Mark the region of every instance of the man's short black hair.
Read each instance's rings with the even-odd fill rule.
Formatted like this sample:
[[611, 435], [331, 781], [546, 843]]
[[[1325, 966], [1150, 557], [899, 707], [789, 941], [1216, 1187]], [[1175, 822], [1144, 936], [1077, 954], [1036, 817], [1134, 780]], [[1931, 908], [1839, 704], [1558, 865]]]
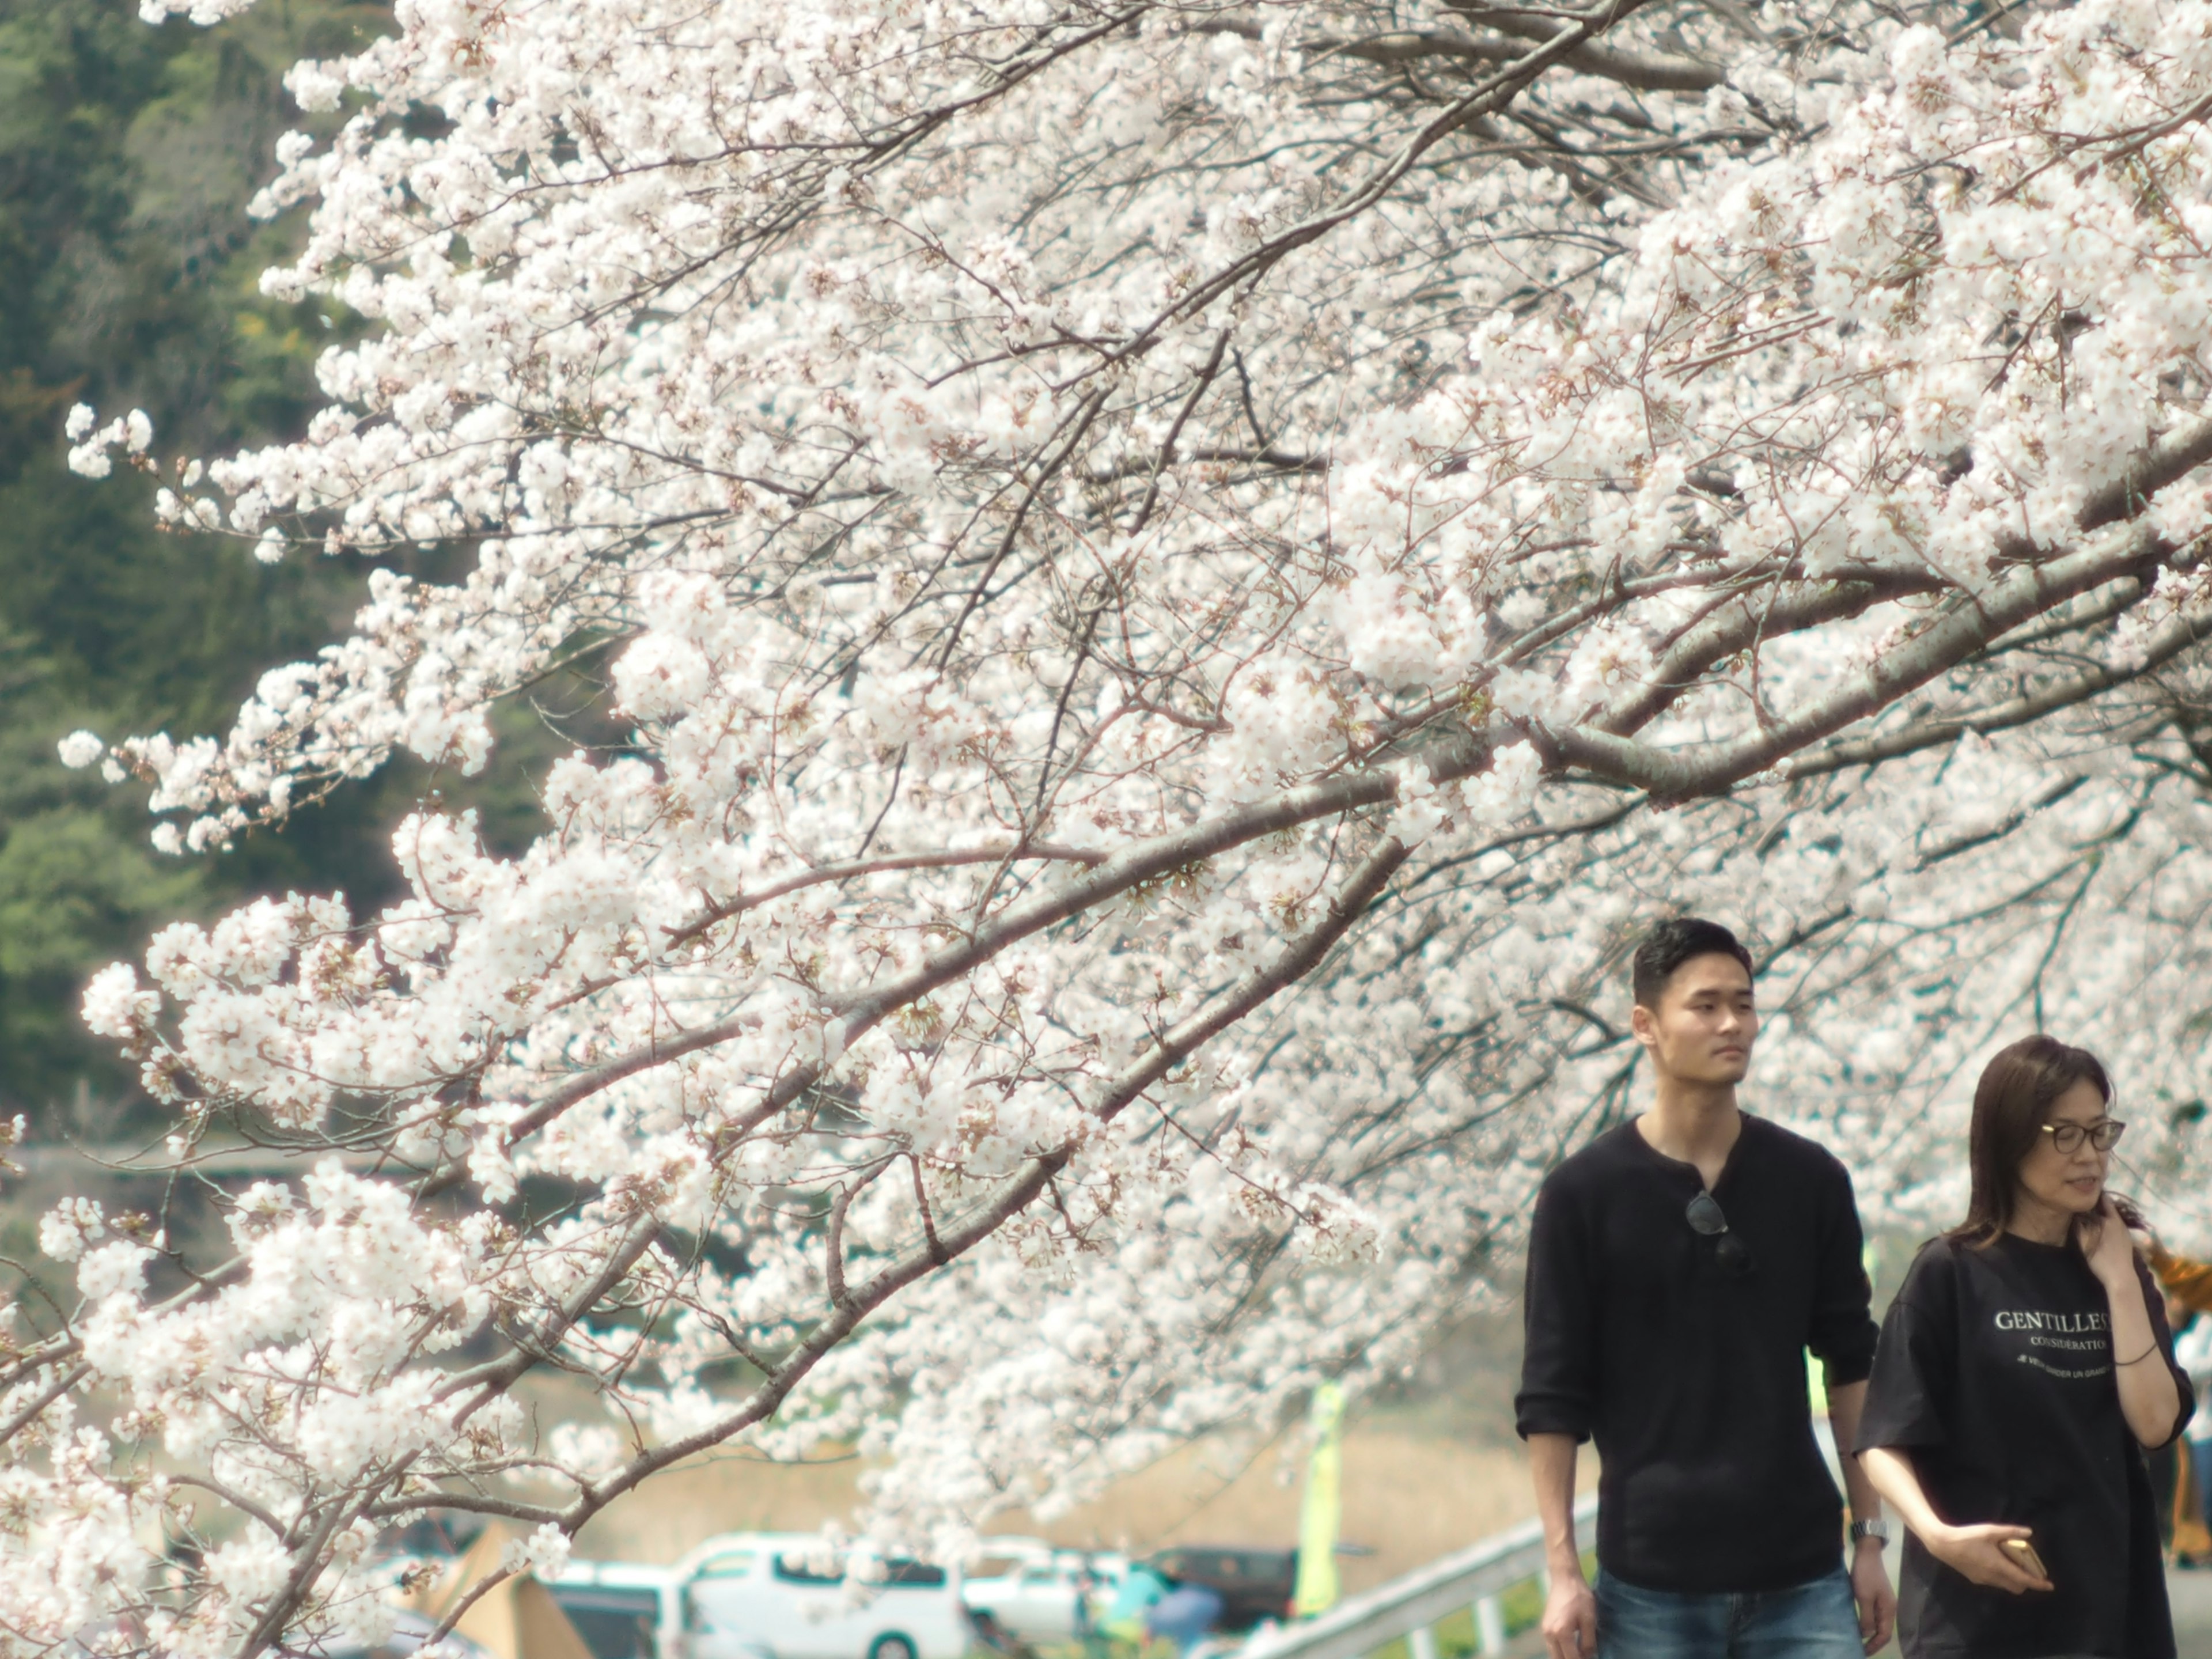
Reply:
[[1739, 962], [1748, 975], [1756, 975], [1751, 954], [1730, 930], [1713, 921], [1684, 915], [1662, 921], [1652, 928], [1638, 945], [1632, 959], [1632, 979], [1633, 998], [1636, 1004], [1656, 1010], [1666, 985], [1684, 964], [1698, 956], [1725, 955]]

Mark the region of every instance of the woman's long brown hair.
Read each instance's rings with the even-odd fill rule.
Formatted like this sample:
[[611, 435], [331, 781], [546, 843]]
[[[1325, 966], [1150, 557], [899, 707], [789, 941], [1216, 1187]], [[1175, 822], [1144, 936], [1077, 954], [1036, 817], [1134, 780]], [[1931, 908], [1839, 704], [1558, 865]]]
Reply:
[[1975, 1091], [1969, 1137], [1971, 1188], [1966, 1218], [1946, 1237], [1977, 1246], [1992, 1242], [2005, 1231], [2015, 1209], [2020, 1168], [2036, 1145], [2051, 1105], [2077, 1083], [2090, 1082], [2109, 1104], [2113, 1092], [2106, 1069], [2093, 1054], [2039, 1034], [2015, 1042], [1997, 1053], [1986, 1065]]

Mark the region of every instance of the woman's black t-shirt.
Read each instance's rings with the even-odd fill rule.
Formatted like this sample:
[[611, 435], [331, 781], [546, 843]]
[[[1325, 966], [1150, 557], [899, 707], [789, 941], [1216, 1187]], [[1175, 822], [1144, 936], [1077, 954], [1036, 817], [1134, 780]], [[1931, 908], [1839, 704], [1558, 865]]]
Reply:
[[[2108, 1656], [2110, 1659], [2172, 1659], [2174, 1650], [2152, 1497], [2142, 1456], [2119, 1407], [2106, 1292], [2076, 1247], [2042, 1245], [2006, 1234], [1984, 1247], [1938, 1238], [1921, 1251], [1885, 1318], [1859, 1428], [1856, 1449], [1893, 1448], [1908, 1454], [1936, 1513], [1952, 1524], [1996, 1522], [2028, 1526], [2056, 1590], [2019, 1595], [1974, 1584], [1906, 1536], [1900, 1577], [1899, 1635], [1906, 1659], [2043, 1659], [2046, 1656]], [[2139, 1261], [2143, 1293], [2164, 1363], [2173, 1365], [2161, 1300]], [[2173, 1430], [2187, 1420], [2191, 1391], [2176, 1370], [2183, 1407]]]

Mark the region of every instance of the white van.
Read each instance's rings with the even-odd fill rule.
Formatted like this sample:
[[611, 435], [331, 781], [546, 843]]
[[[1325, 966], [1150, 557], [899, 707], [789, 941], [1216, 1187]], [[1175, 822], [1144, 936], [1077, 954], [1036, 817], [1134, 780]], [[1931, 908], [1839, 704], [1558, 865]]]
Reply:
[[985, 1538], [982, 1553], [963, 1583], [963, 1600], [977, 1613], [988, 1613], [1010, 1635], [1030, 1643], [1066, 1644], [1077, 1641], [1099, 1625], [1127, 1567], [1127, 1558], [1118, 1553], [1060, 1549], [1033, 1540]]
[[819, 1535], [799, 1534], [732, 1534], [708, 1540], [677, 1564], [682, 1620], [681, 1659], [754, 1659], [763, 1645], [778, 1659], [964, 1659], [977, 1641], [956, 1573], [908, 1559], [883, 1562], [880, 1576], [864, 1565], [856, 1584], [847, 1581], [847, 1560], [830, 1550]]

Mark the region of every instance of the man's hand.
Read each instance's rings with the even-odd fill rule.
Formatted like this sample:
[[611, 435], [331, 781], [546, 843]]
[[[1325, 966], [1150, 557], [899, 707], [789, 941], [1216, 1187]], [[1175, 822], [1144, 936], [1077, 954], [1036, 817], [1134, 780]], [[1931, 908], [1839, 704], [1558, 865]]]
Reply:
[[1893, 1631], [1897, 1601], [1884, 1562], [1881, 1541], [1866, 1537], [1856, 1546], [1850, 1575], [1865, 1654], [1872, 1656], [1887, 1645]]
[[1533, 1482], [1543, 1531], [1550, 1585], [1540, 1627], [1551, 1659], [1595, 1659], [1597, 1650], [1597, 1616], [1594, 1595], [1583, 1575], [1581, 1556], [1576, 1542], [1573, 1509], [1577, 1441], [1567, 1433], [1538, 1432], [1527, 1436]]
[[1577, 1563], [1572, 1573], [1554, 1570], [1540, 1628], [1551, 1659], [1594, 1659], [1597, 1650], [1597, 1613], [1594, 1595]]
[[2031, 1591], [2051, 1592], [2055, 1587], [2051, 1582], [2031, 1572], [2010, 1553], [2000, 1547], [2004, 1540], [2032, 1538], [2031, 1529], [2021, 1526], [1990, 1523], [1963, 1526], [1945, 1526], [1921, 1535], [1930, 1553], [1973, 1583], [2018, 1595]]

